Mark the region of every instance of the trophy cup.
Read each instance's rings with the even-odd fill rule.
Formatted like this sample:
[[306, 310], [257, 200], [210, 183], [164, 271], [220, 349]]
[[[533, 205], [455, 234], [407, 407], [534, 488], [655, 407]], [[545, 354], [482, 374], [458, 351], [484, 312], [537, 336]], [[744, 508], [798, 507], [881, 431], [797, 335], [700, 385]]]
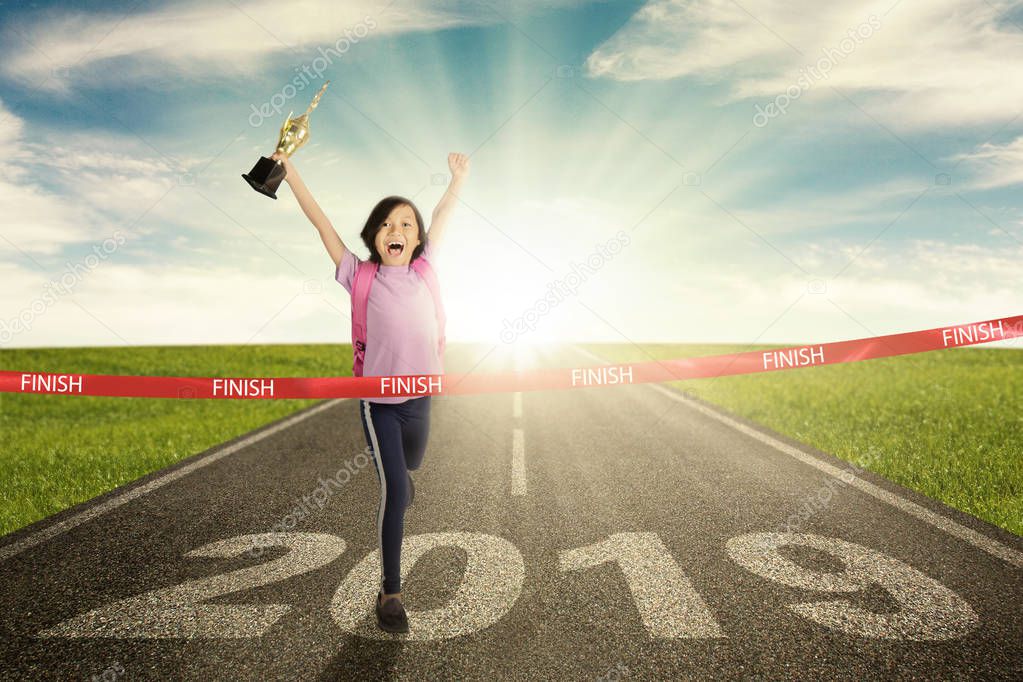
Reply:
[[[280, 130], [276, 151], [282, 152], [289, 157], [306, 143], [309, 136], [309, 116], [318, 103], [330, 81], [326, 81], [314, 97], [306, 112], [294, 119], [290, 113]], [[251, 170], [242, 176], [256, 191], [277, 200], [276, 190], [287, 175], [282, 163], [266, 157], [260, 157]]]

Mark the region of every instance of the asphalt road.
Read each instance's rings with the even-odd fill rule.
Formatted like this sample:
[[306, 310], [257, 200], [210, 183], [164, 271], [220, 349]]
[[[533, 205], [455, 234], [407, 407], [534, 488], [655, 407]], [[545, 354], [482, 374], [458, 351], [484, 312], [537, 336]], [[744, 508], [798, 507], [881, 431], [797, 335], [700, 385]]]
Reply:
[[[434, 398], [430, 442], [406, 519], [403, 589], [413, 631], [405, 637], [376, 631], [371, 607], [378, 574], [376, 515], [379, 489], [354, 401], [327, 402], [6, 537], [0, 543], [0, 668], [5, 679], [578, 679], [792, 678], [1019, 679], [1023, 676], [1023, 540], [831, 457], [660, 386], [619, 386], [556, 392]], [[486, 373], [530, 365], [579, 366], [595, 362], [569, 347], [516, 358], [507, 348], [454, 347], [448, 351], [447, 370]]]

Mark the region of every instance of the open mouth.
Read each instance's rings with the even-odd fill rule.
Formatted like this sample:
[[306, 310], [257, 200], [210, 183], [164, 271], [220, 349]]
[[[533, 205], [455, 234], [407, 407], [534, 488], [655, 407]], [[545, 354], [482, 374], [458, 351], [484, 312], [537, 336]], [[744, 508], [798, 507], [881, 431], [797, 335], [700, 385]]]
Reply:
[[396, 240], [387, 242], [387, 251], [389, 255], [394, 256], [400, 256], [403, 251], [405, 246], [404, 243]]

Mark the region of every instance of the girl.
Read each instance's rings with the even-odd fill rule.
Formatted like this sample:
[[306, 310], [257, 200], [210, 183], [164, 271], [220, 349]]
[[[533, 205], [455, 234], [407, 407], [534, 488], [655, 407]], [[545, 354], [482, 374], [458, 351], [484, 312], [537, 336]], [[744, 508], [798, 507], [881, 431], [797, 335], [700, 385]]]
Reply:
[[[369, 293], [366, 312], [366, 337], [363, 376], [377, 376], [442, 374], [442, 361], [438, 349], [439, 330], [431, 290], [410, 263], [418, 257], [431, 262], [443, 238], [458, 195], [469, 170], [469, 158], [464, 154], [452, 153], [447, 157], [452, 180], [433, 213], [428, 233], [416, 205], [399, 195], [384, 198], [373, 208], [360, 234], [370, 253], [369, 259], [378, 265]], [[373, 452], [381, 493], [377, 519], [382, 565], [381, 588], [375, 601], [378, 626], [388, 632], [408, 632], [408, 623], [400, 593], [400, 555], [405, 507], [413, 501], [414, 489], [409, 471], [420, 467], [427, 444], [431, 395], [410, 398], [376, 398], [358, 401], [367, 444]], [[270, 157], [283, 163], [287, 182], [306, 216], [312, 222], [334, 263], [336, 280], [352, 293], [356, 270], [362, 261], [346, 247], [285, 154], [278, 152]]]

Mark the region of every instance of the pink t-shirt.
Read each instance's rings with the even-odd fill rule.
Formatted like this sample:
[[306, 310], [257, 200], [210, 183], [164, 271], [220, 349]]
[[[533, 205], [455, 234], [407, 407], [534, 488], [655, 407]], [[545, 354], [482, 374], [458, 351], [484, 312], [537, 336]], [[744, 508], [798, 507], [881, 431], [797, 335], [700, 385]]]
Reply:
[[[437, 374], [442, 373], [441, 360], [438, 355], [438, 330], [434, 301], [428, 285], [410, 266], [390, 266], [381, 264], [376, 272], [367, 303], [367, 336], [363, 372], [363, 376], [379, 376]], [[336, 270], [335, 278], [351, 295], [356, 268], [362, 260], [347, 249]], [[413, 398], [401, 397], [375, 397], [367, 400], [382, 403], [401, 403]], [[434, 265], [432, 244], [428, 243], [420, 257], [429, 260]]]

